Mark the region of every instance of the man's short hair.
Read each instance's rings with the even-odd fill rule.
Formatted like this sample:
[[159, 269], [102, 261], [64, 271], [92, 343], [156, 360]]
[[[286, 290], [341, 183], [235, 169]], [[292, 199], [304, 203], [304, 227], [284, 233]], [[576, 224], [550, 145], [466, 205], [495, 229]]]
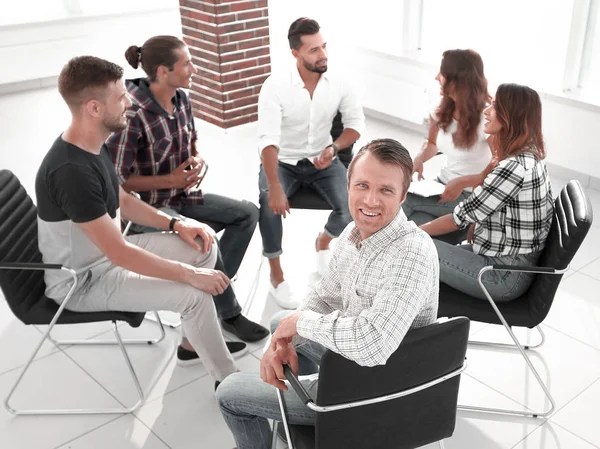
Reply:
[[348, 168], [348, 177], [349, 183], [351, 178], [354, 165], [358, 159], [368, 152], [372, 154], [375, 158], [381, 162], [396, 165], [402, 170], [404, 182], [402, 196], [407, 192], [412, 179], [413, 167], [413, 161], [407, 149], [400, 143], [394, 139], [384, 138], [382, 139], [376, 139], [363, 146], [354, 157]]
[[320, 27], [318, 23], [314, 20], [306, 17], [302, 17], [294, 21], [290, 26], [288, 34], [288, 38], [290, 49], [294, 50], [298, 50], [302, 45], [301, 37], [305, 35], [312, 35], [316, 34], [320, 31]]
[[79, 56], [71, 59], [63, 68], [59, 76], [58, 83], [58, 89], [61, 95], [67, 104], [71, 109], [75, 109], [91, 99], [96, 98], [103, 102], [106, 87], [111, 83], [120, 80], [123, 76], [123, 69], [118, 65], [100, 58], [92, 56]]

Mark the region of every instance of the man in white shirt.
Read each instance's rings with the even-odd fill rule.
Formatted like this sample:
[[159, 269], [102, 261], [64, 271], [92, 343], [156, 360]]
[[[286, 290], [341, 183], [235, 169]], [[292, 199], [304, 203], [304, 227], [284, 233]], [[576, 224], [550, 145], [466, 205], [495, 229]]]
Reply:
[[[316, 243], [318, 270], [322, 273], [328, 261], [330, 241], [340, 235], [343, 230], [352, 220], [348, 208], [346, 169], [337, 156], [338, 149], [349, 147], [359, 138], [364, 129], [364, 115], [356, 94], [346, 84], [327, 73], [327, 44], [322, 35], [318, 23], [312, 19], [300, 18], [293, 22], [289, 29], [288, 38], [293, 55], [296, 59], [296, 67], [288, 73], [274, 74], [265, 81], [259, 96], [259, 147], [262, 163], [259, 176], [260, 228], [263, 241], [263, 253], [270, 261], [271, 293], [281, 307], [292, 309], [299, 305], [285, 279], [280, 261], [282, 236], [282, 220], [290, 212], [288, 200], [303, 184], [311, 185], [333, 208], [324, 229], [317, 237]], [[330, 133], [333, 119], [340, 110], [345, 131], [333, 142]]]

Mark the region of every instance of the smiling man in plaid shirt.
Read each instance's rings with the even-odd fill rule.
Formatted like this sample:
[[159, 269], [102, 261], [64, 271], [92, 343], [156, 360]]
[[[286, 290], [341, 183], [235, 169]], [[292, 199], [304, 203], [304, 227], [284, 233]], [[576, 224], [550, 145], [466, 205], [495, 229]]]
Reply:
[[[383, 365], [397, 349], [409, 329], [425, 326], [436, 321], [439, 289], [439, 272], [437, 255], [433, 241], [412, 222], [408, 221], [401, 207], [411, 180], [412, 161], [406, 149], [395, 140], [379, 139], [370, 143], [358, 152], [350, 166], [348, 176], [350, 212], [354, 220], [341, 234], [330, 263], [323, 276], [311, 290], [298, 310], [280, 319], [274, 318], [272, 327], [276, 327], [269, 347], [261, 359], [261, 377], [253, 373], [233, 373], [217, 388], [217, 398], [223, 415], [235, 438], [238, 449], [266, 449], [270, 447], [271, 432], [266, 418], [280, 420], [279, 406], [273, 385], [283, 390], [290, 424], [314, 425], [315, 413], [306, 407], [294, 391], [288, 391], [283, 381], [283, 363], [289, 363], [294, 371], [304, 374], [315, 373], [314, 364], [319, 362], [325, 350], [329, 349], [363, 366]], [[307, 390], [316, 397], [318, 374], [301, 379]]]
[[[182, 88], [190, 88], [191, 77], [196, 71], [185, 43], [174, 36], [155, 36], [144, 43], [142, 47], [132, 46], [127, 49], [125, 56], [134, 69], [140, 64], [149, 77], [125, 81], [133, 105], [127, 110], [128, 124], [124, 130], [114, 134], [107, 140], [106, 145], [113, 158], [119, 179], [125, 190], [138, 192], [142, 200], [179, 220], [193, 219], [208, 224], [217, 232], [225, 230], [219, 243], [220, 255], [215, 268], [232, 278], [239, 268], [258, 221], [258, 209], [254, 204], [214, 194], [203, 194], [198, 188], [207, 170], [206, 162], [198, 155], [197, 136], [190, 102]], [[267, 329], [245, 318], [237, 301], [231, 285], [224, 293], [215, 297], [215, 303], [223, 329], [247, 342], [257, 341], [269, 335]], [[185, 341], [178, 351], [178, 361], [182, 366], [199, 362], [197, 355]], [[230, 352], [241, 354], [246, 346], [239, 342], [227, 342]], [[157, 229], [133, 225], [132, 230], [139, 232], [151, 232]]]

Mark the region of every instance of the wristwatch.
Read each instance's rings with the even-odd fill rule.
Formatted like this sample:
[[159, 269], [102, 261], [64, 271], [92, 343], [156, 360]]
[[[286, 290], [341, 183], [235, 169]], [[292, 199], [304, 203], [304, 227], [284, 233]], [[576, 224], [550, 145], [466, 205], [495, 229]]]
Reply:
[[174, 232], [174, 227], [175, 223], [181, 221], [179, 218], [175, 217], [173, 217], [170, 221], [169, 226], [169, 230], [172, 232]]
[[326, 148], [332, 147], [334, 151], [333, 157], [337, 156], [339, 149], [338, 145], [337, 145], [334, 143], [331, 144], [327, 146], [329, 147]]

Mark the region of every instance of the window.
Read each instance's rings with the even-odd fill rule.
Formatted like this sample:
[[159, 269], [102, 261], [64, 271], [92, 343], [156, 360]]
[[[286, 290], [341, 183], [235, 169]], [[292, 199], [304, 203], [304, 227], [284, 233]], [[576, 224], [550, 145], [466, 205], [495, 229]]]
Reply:
[[421, 50], [428, 60], [438, 63], [444, 50], [452, 48], [471, 48], [480, 53], [484, 62], [486, 73], [492, 84], [512, 81], [531, 85], [537, 88], [552, 91], [562, 86], [569, 41], [571, 21], [574, 0], [506, 0], [502, 2], [474, 0], [455, 0], [451, 2], [443, 0], [422, 0]]

